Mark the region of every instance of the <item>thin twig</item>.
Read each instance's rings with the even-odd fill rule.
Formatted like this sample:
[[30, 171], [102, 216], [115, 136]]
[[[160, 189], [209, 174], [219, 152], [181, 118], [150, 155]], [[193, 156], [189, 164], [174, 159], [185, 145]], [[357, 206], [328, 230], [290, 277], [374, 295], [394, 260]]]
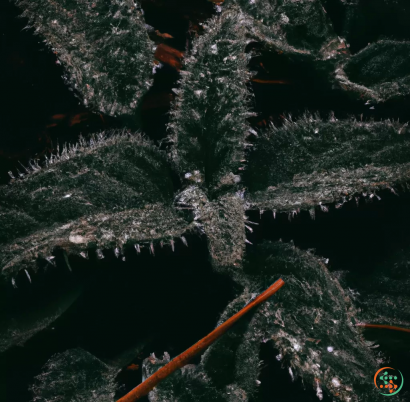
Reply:
[[216, 328], [209, 334], [161, 368], [147, 379], [123, 397], [116, 402], [133, 402], [148, 394], [155, 386], [175, 371], [184, 366], [196, 355], [200, 353], [204, 350], [219, 338], [237, 321], [250, 310], [267, 300], [269, 298], [281, 288], [285, 283], [282, 279], [278, 279], [276, 282], [237, 313]]
[[362, 323], [357, 323], [356, 326], [358, 326], [366, 328], [370, 328], [387, 329], [399, 331], [406, 332], [410, 333], [410, 329], [403, 328], [395, 326], [385, 325], [370, 324]]
[[252, 78], [251, 81], [254, 82], [264, 84], [269, 84], [284, 85], [288, 85], [292, 84], [288, 81], [284, 80], [270, 80], [266, 79]]

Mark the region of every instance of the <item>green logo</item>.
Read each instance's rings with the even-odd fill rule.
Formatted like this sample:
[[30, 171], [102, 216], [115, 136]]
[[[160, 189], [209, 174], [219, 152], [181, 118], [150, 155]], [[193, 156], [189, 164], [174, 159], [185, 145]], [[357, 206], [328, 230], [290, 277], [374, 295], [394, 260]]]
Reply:
[[402, 388], [404, 383], [404, 379], [402, 373], [398, 370], [396, 370], [390, 367], [384, 367], [377, 371], [374, 377], [374, 382], [376, 387], [381, 395], [390, 396], [397, 394]]

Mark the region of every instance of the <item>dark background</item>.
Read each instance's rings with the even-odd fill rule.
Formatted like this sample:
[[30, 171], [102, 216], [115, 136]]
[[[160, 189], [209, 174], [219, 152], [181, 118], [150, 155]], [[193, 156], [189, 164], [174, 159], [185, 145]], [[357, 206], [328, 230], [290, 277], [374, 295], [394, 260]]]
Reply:
[[[64, 69], [57, 63], [57, 57], [46, 47], [41, 38], [33, 35], [33, 29], [25, 29], [28, 21], [18, 18], [19, 10], [6, 0], [0, 0], [0, 184], [8, 182], [9, 178], [7, 171], [12, 170], [15, 176], [19, 161], [26, 165], [30, 158], [43, 157], [45, 153], [55, 150], [57, 140], [61, 144], [66, 141], [74, 142], [81, 135], [115, 126], [117, 123], [106, 116], [88, 111], [63, 82]], [[328, 107], [345, 116], [350, 113], [359, 117], [363, 112], [365, 117], [409, 117], [409, 110], [401, 111], [394, 107], [378, 111], [379, 116], [376, 116], [361, 104], [346, 104], [345, 99], [337, 94], [331, 99], [323, 89], [320, 91], [321, 83], [311, 79], [309, 72], [301, 73], [297, 65], [294, 71], [287, 65], [281, 66], [276, 60], [262, 59], [269, 68], [269, 63], [275, 66], [275, 73], [279, 75], [272, 78], [283, 78], [281, 74], [289, 74], [289, 79], [295, 81], [295, 76], [300, 80], [292, 87], [271, 88], [253, 85], [255, 95], [255, 109], [266, 118], [276, 108], [281, 112], [286, 107], [288, 109], [310, 107], [314, 110], [320, 109], [327, 113]], [[42, 364], [49, 356], [49, 350], [38, 346], [47, 343], [54, 352], [73, 346], [66, 338], [44, 333], [29, 343], [28, 348], [15, 353], [10, 360], [16, 361], [10, 366], [8, 384], [16, 390], [21, 388], [15, 399], [20, 401], [29, 399], [28, 390], [22, 388], [22, 383], [30, 383]], [[380, 224], [374, 220], [371, 227], [373, 235], [360, 242], [361, 229], [370, 225], [357, 223], [357, 236], [342, 248], [339, 241], [338, 256], [333, 257], [334, 264], [343, 260], [343, 250], [351, 250], [349, 256], [356, 255], [356, 265], [362, 265], [372, 250], [384, 251], [377, 233], [386, 228], [376, 226]], [[268, 345], [261, 350], [261, 359], [268, 363], [260, 375], [264, 385], [260, 393], [270, 402], [269, 396], [275, 394], [275, 382], [271, 379], [279, 373], [284, 375], [281, 382], [287, 390], [293, 387], [295, 393], [301, 395], [301, 385], [292, 384], [289, 375], [281, 369], [275, 358], [275, 351]], [[209, 283], [205, 281], [202, 291], [198, 293], [203, 297], [200, 306], [206, 311], [210, 305], [205, 302], [207, 298], [215, 297], [214, 307], [202, 326], [198, 321], [192, 333], [180, 344], [174, 340], [177, 353], [190, 346], [198, 337], [204, 335], [212, 329], [219, 313], [232, 295], [225, 295], [220, 301], [214, 294], [209, 294], [204, 291]], [[383, 331], [368, 331], [366, 337], [377, 341], [384, 350], [391, 354], [393, 366], [408, 370], [402, 358], [402, 347], [409, 335]], [[169, 32], [179, 40], [172, 44], [178, 48], [186, 41], [182, 34], [180, 39], [177, 32], [172, 32], [172, 26], [163, 22], [169, 15], [158, 16], [157, 11], [146, 6], [146, 21], [162, 32]], [[81, 342], [75, 343], [85, 347], [92, 344], [98, 356], [98, 344], [95, 344], [93, 334], [85, 332], [75, 336], [81, 336]], [[113, 307], [122, 312], [117, 320], [128, 319], [124, 312], [129, 308], [132, 297], [121, 299], [118, 297], [118, 305]], [[68, 333], [66, 329], [77, 319], [69, 314], [60, 320], [61, 330], [57, 327], [56, 333]], [[315, 238], [315, 233], [325, 237], [335, 228], [335, 222], [327, 228], [320, 226], [313, 235], [310, 231], [309, 240]], [[158, 357], [163, 350], [169, 350], [170, 346], [159, 342], [156, 345]], [[315, 245], [320, 250], [330, 242], [323, 238], [316, 240]], [[139, 378], [121, 379], [131, 389]], [[293, 238], [297, 243], [299, 234], [291, 233], [293, 235], [286, 239], [282, 232], [279, 236], [288, 241]], [[315, 395], [303, 394], [304, 400], [317, 400]], [[156, 111], [152, 115], [147, 114], [151, 123], [157, 121]], [[139, 297], [149, 296], [150, 290], [144, 288]], [[113, 283], [109, 271], [104, 285]], [[209, 281], [215, 280], [204, 268], [204, 274]], [[118, 294], [122, 294], [123, 282], [117, 284]], [[147, 283], [153, 282], [155, 278], [145, 278], [141, 282]], [[166, 76], [167, 70], [158, 75], [156, 80]], [[404, 217], [396, 216], [391, 222], [398, 222]], [[165, 84], [158, 84], [158, 92], [162, 91]], [[173, 71], [171, 79], [167, 79], [166, 84], [175, 80]], [[221, 283], [220, 295], [227, 283]], [[172, 262], [181, 269], [182, 262]], [[63, 343], [56, 346], [50, 339]], [[161, 121], [159, 131], [163, 130], [164, 123]], [[89, 317], [83, 314], [83, 320], [86, 322]], [[191, 294], [191, 300], [195, 299], [195, 292]], [[96, 306], [92, 316], [100, 309]], [[94, 297], [94, 287], [89, 294]], [[30, 360], [27, 352], [33, 352]], [[261, 60], [255, 58], [254, 65]], [[323, 255], [329, 256], [329, 249]], [[159, 270], [164, 268], [157, 263]], [[380, 258], [378, 252], [374, 259]], [[80, 303], [77, 308], [82, 308], [83, 304]], [[88, 300], [80, 302], [87, 304]], [[156, 307], [161, 310], [161, 304]], [[161, 284], [165, 287], [166, 281]]]

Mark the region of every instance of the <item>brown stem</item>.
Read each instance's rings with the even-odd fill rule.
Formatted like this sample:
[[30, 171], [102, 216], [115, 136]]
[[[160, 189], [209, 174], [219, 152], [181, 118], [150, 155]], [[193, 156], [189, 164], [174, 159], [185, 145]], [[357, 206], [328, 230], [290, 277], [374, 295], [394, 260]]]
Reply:
[[126, 395], [118, 400], [117, 402], [133, 402], [148, 394], [156, 385], [178, 369], [184, 366], [196, 355], [204, 350], [219, 338], [237, 321], [250, 310], [267, 300], [283, 286], [285, 282], [281, 279], [279, 279], [266, 290], [237, 313], [216, 328], [209, 334], [168, 363], [131, 391]]
[[184, 56], [184, 53], [178, 50], [162, 43], [157, 46], [154, 56], [157, 60], [169, 65], [173, 67], [179, 72], [182, 66], [181, 62]]
[[363, 323], [359, 323], [355, 325], [358, 326], [366, 328], [372, 328], [387, 329], [405, 332], [409, 332], [410, 334], [410, 329], [403, 328], [395, 326], [385, 325], [369, 324]]
[[288, 81], [284, 80], [271, 80], [256, 78], [252, 78], [251, 81], [256, 83], [267, 84], [285, 85], [289, 85], [292, 84]]

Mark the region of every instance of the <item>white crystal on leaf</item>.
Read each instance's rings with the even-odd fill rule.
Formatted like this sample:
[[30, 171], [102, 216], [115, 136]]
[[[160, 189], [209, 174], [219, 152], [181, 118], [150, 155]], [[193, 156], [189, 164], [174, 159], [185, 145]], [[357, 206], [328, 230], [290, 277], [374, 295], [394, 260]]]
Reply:
[[339, 380], [337, 378], [333, 378], [332, 380], [332, 384], [336, 387], [339, 387], [341, 385]]
[[281, 21], [286, 24], [289, 22], [289, 17], [284, 13], [282, 13], [281, 16]]
[[320, 401], [321, 400], [323, 399], [323, 392], [320, 386], [318, 380], [317, 383], [316, 394]]
[[119, 248], [115, 248], [114, 251], [114, 255], [115, 253], [116, 258], [119, 258], [120, 254], [120, 252]]
[[75, 244], [79, 244], [86, 243], [88, 239], [80, 235], [70, 235], [69, 237], [69, 241]]

